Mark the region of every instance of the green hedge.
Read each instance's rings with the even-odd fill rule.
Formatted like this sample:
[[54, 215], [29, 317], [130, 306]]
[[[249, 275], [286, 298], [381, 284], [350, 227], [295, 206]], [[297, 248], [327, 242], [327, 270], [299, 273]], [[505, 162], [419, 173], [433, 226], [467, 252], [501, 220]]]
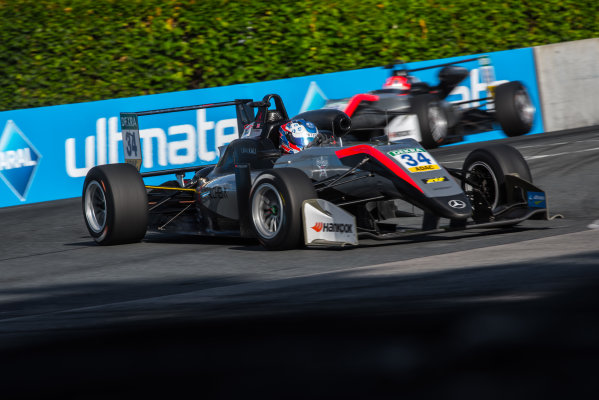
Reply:
[[473, 2], [469, 0], [405, 0], [401, 1], [371, 0], [181, 0], [0, 0], [0, 110], [52, 105], [243, 83], [378, 66], [399, 58], [412, 61], [532, 46], [599, 36], [599, 20], [596, 0], [514, 0]]

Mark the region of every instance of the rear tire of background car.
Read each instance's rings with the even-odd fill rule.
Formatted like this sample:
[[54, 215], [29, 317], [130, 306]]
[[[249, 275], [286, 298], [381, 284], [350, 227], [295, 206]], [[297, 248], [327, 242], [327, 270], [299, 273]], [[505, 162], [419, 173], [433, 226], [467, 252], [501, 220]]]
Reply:
[[296, 248], [302, 246], [304, 242], [303, 234], [302, 205], [304, 200], [317, 198], [312, 182], [301, 170], [290, 168], [278, 168], [264, 172], [256, 178], [250, 193], [250, 224], [255, 235], [263, 246], [270, 250], [284, 250]]
[[84, 218], [88, 231], [97, 243], [103, 245], [111, 245], [138, 242], [145, 236], [148, 222], [148, 203], [146, 189], [140, 174], [134, 166], [127, 164], [110, 164], [93, 167], [88, 173], [84, 183], [82, 202]]
[[535, 110], [527, 90], [521, 82], [517, 81], [512, 81], [500, 85], [495, 88], [495, 112], [496, 118], [505, 134], [508, 136], [518, 136], [530, 132], [533, 124]]
[[[509, 145], [501, 144], [494, 144], [477, 149], [471, 152], [466, 158], [463, 167], [463, 171], [467, 172], [467, 177], [478, 184], [481, 188], [484, 197], [491, 206], [492, 209], [506, 204], [507, 196], [505, 181], [505, 175], [515, 175], [522, 179], [532, 183], [532, 177], [529, 166], [519, 151]], [[463, 182], [463, 188], [466, 192], [470, 192], [473, 188], [470, 184]]]
[[439, 98], [431, 94], [424, 94], [413, 97], [411, 105], [413, 113], [417, 115], [420, 128], [422, 146], [428, 149], [436, 148], [444, 142], [448, 133], [448, 120], [445, 109], [441, 106]]

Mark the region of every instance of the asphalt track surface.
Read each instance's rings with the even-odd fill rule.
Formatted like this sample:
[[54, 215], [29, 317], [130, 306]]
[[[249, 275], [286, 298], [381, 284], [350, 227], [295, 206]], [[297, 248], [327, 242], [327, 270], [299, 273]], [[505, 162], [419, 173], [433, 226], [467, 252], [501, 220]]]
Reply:
[[[0, 209], [0, 386], [8, 398], [119, 398], [155, 395], [177, 398], [187, 390], [206, 398], [439, 398], [486, 398], [595, 397], [599, 386], [596, 379], [599, 351], [599, 229], [589, 229], [599, 222], [599, 129], [591, 128], [501, 140], [518, 148], [529, 162], [535, 183], [547, 192], [551, 221], [528, 221], [510, 229], [455, 232], [415, 239], [387, 242], [365, 241], [358, 247], [344, 250], [308, 249], [280, 252], [264, 251], [255, 241], [148, 235], [142, 243], [109, 247], [96, 246], [85, 230], [79, 198]], [[450, 167], [460, 167], [466, 155], [481, 143], [441, 148], [432, 152], [438, 161]]]

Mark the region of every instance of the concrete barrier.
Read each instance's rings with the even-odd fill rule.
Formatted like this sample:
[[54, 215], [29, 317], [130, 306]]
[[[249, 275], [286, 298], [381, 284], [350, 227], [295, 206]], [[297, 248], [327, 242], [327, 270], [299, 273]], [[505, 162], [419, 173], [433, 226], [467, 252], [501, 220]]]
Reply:
[[599, 38], [582, 40], [535, 47], [534, 52], [537, 71], [538, 86], [543, 114], [543, 123], [546, 131], [551, 131], [599, 125]]

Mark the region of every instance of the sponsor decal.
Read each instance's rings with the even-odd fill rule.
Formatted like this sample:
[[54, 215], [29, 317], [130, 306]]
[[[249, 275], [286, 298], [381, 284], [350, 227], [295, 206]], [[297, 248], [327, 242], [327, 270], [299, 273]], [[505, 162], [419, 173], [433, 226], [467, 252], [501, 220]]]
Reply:
[[438, 177], [434, 178], [422, 179], [423, 183], [428, 184], [434, 183], [447, 181], [447, 178], [445, 177]]
[[[262, 129], [258, 129], [254, 128], [254, 123], [251, 123], [244, 126], [244, 131], [243, 129], [242, 137], [246, 138], [247, 137], [256, 137], [261, 135], [262, 131]], [[256, 124], [259, 125], [261, 124]]]
[[227, 193], [223, 188], [224, 187], [217, 186], [210, 189], [210, 198], [215, 199], [223, 199], [228, 198], [228, 194]]
[[126, 113], [121, 115], [121, 121], [123, 140], [123, 145], [125, 162], [135, 166], [136, 170], [140, 170], [142, 160], [141, 149], [141, 145], [139, 133], [138, 119], [136, 114]]
[[244, 154], [255, 154], [257, 153], [257, 149], [254, 147], [241, 147], [240, 152]]
[[449, 201], [448, 204], [450, 207], [458, 209], [462, 209], [466, 207], [466, 203], [464, 201], [460, 200], [453, 199]]
[[527, 192], [528, 206], [532, 208], [546, 208], [546, 200], [545, 193], [543, 192]]
[[437, 165], [422, 165], [424, 166], [419, 166], [408, 168], [409, 171], [414, 173], [417, 172], [424, 172], [426, 171], [437, 170], [441, 168]]
[[321, 156], [317, 158], [316, 157], [315, 164], [319, 171], [319, 177], [322, 178], [327, 178], [327, 173], [326, 169], [328, 166], [328, 160], [325, 156]]
[[322, 199], [310, 199], [303, 202], [303, 223], [305, 244], [310, 245], [344, 245], [351, 244], [356, 245], [358, 242], [355, 216], [327, 201]]
[[436, 163], [436, 162], [428, 152], [421, 148], [408, 148], [404, 149], [398, 149], [386, 153], [402, 164], [408, 171], [413, 173], [422, 172], [441, 169]]
[[389, 150], [388, 154], [393, 157], [400, 156], [404, 154], [423, 153], [427, 152], [423, 149], [419, 148], [408, 148], [404, 149], [401, 149], [390, 151]]
[[347, 233], [353, 233], [353, 228], [352, 224], [337, 223], [329, 222], [331, 223], [321, 222], [317, 222], [314, 226], [310, 228], [317, 232], [324, 232]]
[[21, 201], [25, 201], [39, 163], [42, 157], [25, 135], [12, 120], [8, 120], [0, 139], [0, 177]]
[[390, 141], [395, 140], [393, 139], [398, 139], [402, 137], [408, 136], [412, 134], [412, 131], [410, 130], [406, 130], [404, 131], [390, 132], [388, 135]]

